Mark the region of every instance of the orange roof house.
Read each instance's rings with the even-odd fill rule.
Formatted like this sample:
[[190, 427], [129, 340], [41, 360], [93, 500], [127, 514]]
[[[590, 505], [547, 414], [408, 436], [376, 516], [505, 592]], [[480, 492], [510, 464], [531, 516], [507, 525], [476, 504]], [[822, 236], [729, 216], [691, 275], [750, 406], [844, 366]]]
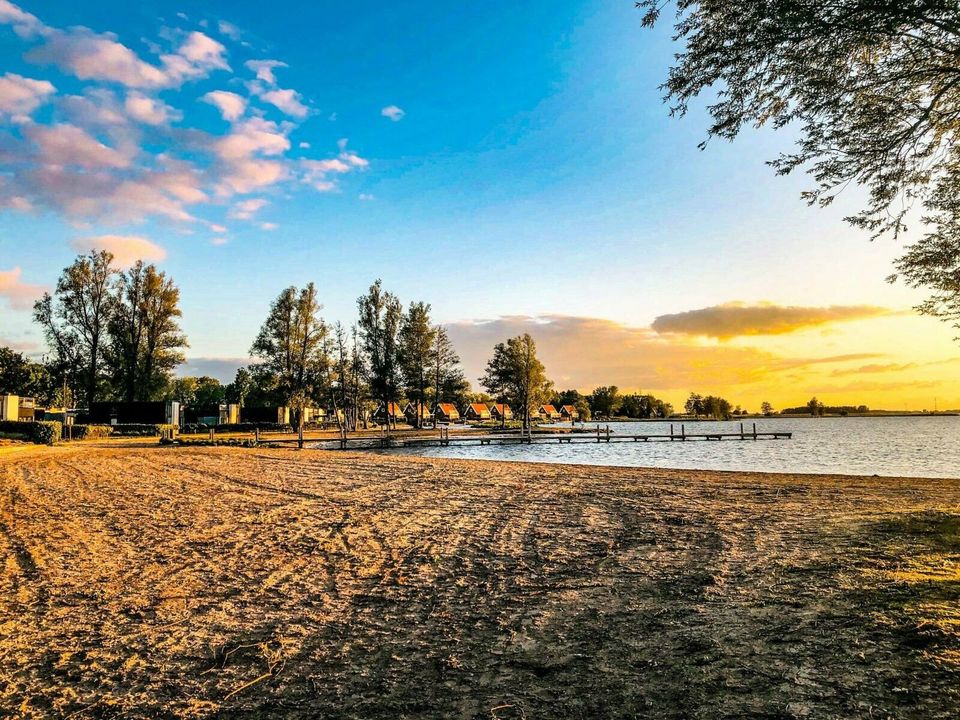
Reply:
[[552, 404], [547, 404], [539, 406], [538, 415], [546, 419], [560, 419], [561, 415]]
[[491, 417], [497, 420], [506, 419], [504, 420], [509, 420], [513, 418], [513, 412], [509, 405], [497, 403], [492, 403], [489, 408]]
[[579, 418], [579, 413], [574, 405], [563, 405], [560, 410], [561, 417], [566, 419], [575, 420]]
[[491, 412], [485, 404], [481, 403], [472, 403], [467, 405], [464, 414], [465, 419], [472, 421], [479, 421], [492, 419]]
[[455, 405], [451, 403], [439, 403], [437, 406], [434, 414], [436, 419], [443, 422], [451, 422], [460, 419], [460, 414]]
[[381, 402], [373, 416], [376, 422], [396, 421], [403, 417], [403, 412], [399, 404], [395, 402], [391, 402], [387, 404], [388, 410], [385, 412], [383, 403]]

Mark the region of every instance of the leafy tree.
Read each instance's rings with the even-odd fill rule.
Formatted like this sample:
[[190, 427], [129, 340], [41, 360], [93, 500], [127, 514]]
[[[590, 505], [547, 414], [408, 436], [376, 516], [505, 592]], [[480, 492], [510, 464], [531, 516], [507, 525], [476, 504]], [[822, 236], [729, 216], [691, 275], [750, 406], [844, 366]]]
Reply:
[[771, 403], [767, 401], [761, 402], [761, 413], [765, 416], [770, 416], [774, 413], [774, 409]]
[[448, 336], [446, 329], [442, 326], [436, 326], [431, 358], [433, 377], [433, 410], [440, 402], [450, 402], [461, 408], [470, 390], [470, 384], [466, 379], [460, 366], [460, 358]]
[[[407, 398], [421, 410], [428, 405], [428, 390], [430, 386], [432, 363], [432, 353], [436, 338], [437, 330], [430, 322], [430, 305], [422, 302], [411, 303], [401, 324], [399, 336], [399, 353], [401, 369]], [[417, 427], [422, 426], [422, 411], [417, 413]]]
[[184, 359], [182, 348], [186, 346], [186, 339], [180, 329], [178, 320], [182, 315], [179, 305], [179, 292], [172, 280], [154, 266], [138, 262], [125, 273], [119, 274], [113, 308], [108, 325], [111, 344], [106, 356], [119, 395], [126, 401], [145, 401], [160, 396], [169, 383], [172, 372]]
[[196, 404], [196, 394], [198, 385], [196, 377], [179, 377], [174, 380], [169, 388], [168, 399], [179, 402], [182, 407], [188, 407]]
[[194, 402], [199, 407], [207, 407], [219, 405], [225, 403], [227, 399], [227, 388], [222, 385], [218, 379], [207, 376], [196, 377], [196, 388], [194, 392]]
[[399, 399], [401, 380], [399, 356], [399, 335], [403, 314], [401, 303], [396, 296], [383, 290], [382, 281], [378, 279], [369, 289], [367, 294], [358, 298], [360, 336], [366, 356], [366, 365], [370, 390], [375, 399], [385, 406]]
[[692, 392], [685, 403], [684, 408], [687, 414], [692, 414], [696, 417], [698, 417], [704, 413], [704, 408], [703, 397], [700, 395]]
[[590, 396], [589, 403], [593, 414], [599, 416], [610, 417], [617, 413], [620, 408], [621, 400], [617, 386], [604, 386], [594, 389]]
[[810, 413], [814, 417], [818, 416], [822, 416], [824, 412], [824, 404], [815, 397], [814, 397], [807, 403], [806, 408]]
[[40, 403], [46, 405], [50, 400], [51, 392], [54, 381], [49, 370], [45, 365], [30, 360], [22, 354], [8, 347], [0, 346], [0, 394], [11, 394], [23, 397], [33, 397]]
[[234, 380], [226, 386], [225, 391], [226, 402], [234, 404], [238, 404], [241, 408], [246, 406], [247, 399], [253, 389], [254, 383], [253, 376], [248, 368], [241, 367], [237, 370]]
[[299, 290], [292, 286], [284, 290], [272, 304], [268, 316], [250, 350], [252, 355], [262, 360], [258, 367], [284, 404], [296, 409], [299, 423], [303, 424], [303, 410], [311, 401], [322, 402], [329, 365], [327, 338], [328, 328], [319, 314], [321, 308], [313, 282]]
[[[805, 167], [816, 184], [804, 197], [811, 203], [827, 205], [850, 183], [868, 188], [867, 206], [848, 221], [874, 234], [900, 235], [915, 204], [922, 208], [920, 221], [927, 231], [896, 263], [897, 274], [910, 286], [930, 289], [933, 295], [917, 309], [960, 325], [960, 148], [957, 143], [960, 111], [960, 16], [956, 2], [940, 0], [778, 0], [753, 1], [677, 0], [676, 36], [685, 46], [663, 87], [674, 115], [685, 115], [692, 99], [716, 85], [718, 99], [708, 107], [712, 120], [709, 136], [733, 140], [744, 126], [794, 127], [799, 134], [796, 150], [770, 163], [780, 175]], [[667, 3], [662, 0], [639, 0], [646, 27], [655, 24]]]
[[114, 300], [111, 290], [116, 271], [112, 268], [113, 255], [105, 250], [79, 256], [62, 272], [53, 295], [47, 293], [34, 304], [34, 318], [42, 327], [48, 343], [55, 356], [55, 364], [61, 371], [71, 373], [78, 369], [82, 371], [80, 381], [82, 392], [81, 402], [90, 403], [99, 400], [101, 384], [104, 377], [104, 364], [108, 325], [113, 308]]
[[493, 356], [487, 364], [485, 376], [481, 379], [481, 383], [490, 393], [520, 412], [523, 417], [523, 428], [529, 427], [531, 413], [541, 404], [549, 399], [552, 389], [552, 383], [547, 379], [544, 365], [537, 359], [535, 342], [528, 333], [495, 345]]

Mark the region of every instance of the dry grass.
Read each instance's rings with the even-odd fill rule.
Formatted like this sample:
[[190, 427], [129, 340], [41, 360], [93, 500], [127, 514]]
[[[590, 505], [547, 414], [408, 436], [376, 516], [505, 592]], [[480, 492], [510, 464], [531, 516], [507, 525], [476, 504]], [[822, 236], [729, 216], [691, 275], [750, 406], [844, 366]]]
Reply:
[[954, 718], [960, 701], [960, 481], [760, 475], [492, 463], [277, 450], [73, 447], [0, 455], [0, 717], [296, 718], [901, 717]]

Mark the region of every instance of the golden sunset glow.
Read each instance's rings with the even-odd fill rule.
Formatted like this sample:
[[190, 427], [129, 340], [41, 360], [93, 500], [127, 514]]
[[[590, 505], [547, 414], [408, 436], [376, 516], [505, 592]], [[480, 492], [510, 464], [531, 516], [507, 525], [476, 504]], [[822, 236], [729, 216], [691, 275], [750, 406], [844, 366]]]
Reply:
[[[587, 391], [600, 384], [615, 384], [622, 390], [652, 392], [680, 407], [689, 392], [717, 393], [753, 411], [765, 400], [778, 408], [802, 405], [814, 395], [829, 405], [865, 404], [873, 409], [941, 410], [960, 407], [959, 359], [955, 345], [940, 322], [905, 311], [868, 306], [844, 308], [784, 308], [769, 303], [751, 306], [737, 303], [657, 319], [650, 327], [632, 327], [604, 319], [566, 316], [508, 317], [481, 323], [460, 323], [451, 328], [471, 378], [479, 374], [491, 343], [497, 338], [530, 331], [557, 387]], [[656, 332], [655, 327], [688, 330], [692, 332]]]

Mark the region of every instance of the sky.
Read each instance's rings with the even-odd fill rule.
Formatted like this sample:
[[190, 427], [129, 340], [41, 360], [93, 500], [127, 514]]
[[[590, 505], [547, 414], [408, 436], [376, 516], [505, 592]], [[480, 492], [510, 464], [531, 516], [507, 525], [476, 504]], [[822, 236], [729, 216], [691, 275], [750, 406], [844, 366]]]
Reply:
[[679, 405], [690, 391], [722, 395], [753, 410], [765, 399], [780, 407], [802, 404], [814, 394], [825, 402], [911, 410], [960, 407], [960, 354], [951, 327], [911, 312], [924, 294], [885, 280], [905, 241], [874, 240], [842, 222], [864, 199], [853, 187], [829, 209], [810, 208], [800, 199], [809, 177], [776, 177], [765, 162], [792, 148], [792, 131], [747, 130], [737, 141], [698, 146], [708, 125], [704, 98], [683, 118], [670, 118], [659, 89], [676, 50], [668, 26], [645, 30], [632, 0], [461, 4], [437, 2], [11, 2], [0, 0], [0, 342], [36, 356], [44, 352], [42, 335], [30, 319], [30, 306], [80, 251], [111, 250], [121, 266], [142, 258], [165, 270], [181, 288], [182, 324], [191, 342], [183, 372], [229, 378], [242, 363], [272, 300], [287, 285], [317, 284], [328, 321], [354, 322], [357, 299], [377, 277], [404, 301], [425, 300], [451, 332], [474, 386], [494, 343], [530, 331], [557, 386], [587, 390], [600, 384], [655, 393]]

